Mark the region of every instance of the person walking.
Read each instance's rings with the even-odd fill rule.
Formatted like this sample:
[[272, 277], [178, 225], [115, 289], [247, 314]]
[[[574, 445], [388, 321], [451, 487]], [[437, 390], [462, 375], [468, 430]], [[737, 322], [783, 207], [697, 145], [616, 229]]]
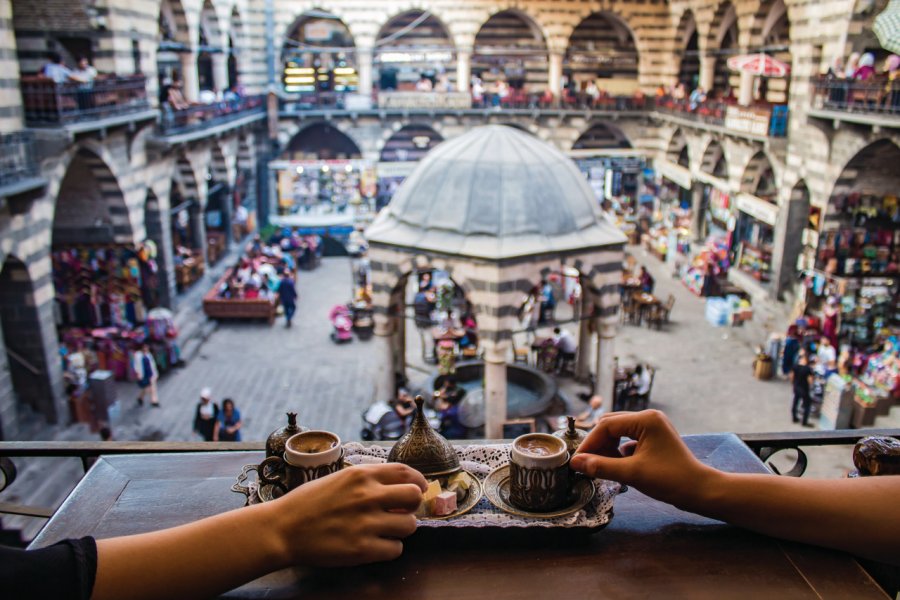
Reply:
[[147, 344], [143, 344], [140, 348], [134, 355], [132, 361], [132, 367], [136, 374], [138, 379], [137, 384], [140, 390], [137, 400], [139, 406], [143, 406], [144, 402], [145, 396], [149, 394], [151, 406], [156, 407], [160, 407], [157, 394], [157, 387], [158, 371], [153, 357]]
[[287, 328], [291, 328], [292, 319], [296, 309], [296, 301], [298, 296], [292, 274], [290, 270], [286, 269], [278, 287], [278, 292], [279, 298], [284, 310]]
[[801, 420], [798, 417], [798, 408], [802, 407], [803, 412], [802, 421], [802, 425], [806, 427], [813, 427], [808, 421], [811, 409], [811, 403], [810, 390], [813, 377], [813, 372], [809, 365], [809, 360], [806, 352], [801, 352], [796, 363], [791, 372], [791, 378], [793, 386], [792, 420], [795, 424]]
[[197, 405], [193, 426], [193, 430], [201, 436], [204, 441], [213, 441], [216, 427], [220, 412], [219, 405], [212, 401], [210, 388], [206, 387], [201, 390], [200, 401]]
[[213, 435], [213, 441], [241, 441], [241, 435], [240, 430], [242, 426], [242, 419], [240, 411], [236, 408], [232, 399], [224, 399], [222, 409], [215, 423], [215, 427]]

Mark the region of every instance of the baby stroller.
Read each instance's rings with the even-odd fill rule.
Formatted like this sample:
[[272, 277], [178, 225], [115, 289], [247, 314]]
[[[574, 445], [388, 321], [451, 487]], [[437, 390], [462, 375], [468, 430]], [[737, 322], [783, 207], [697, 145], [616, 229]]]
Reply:
[[350, 310], [344, 305], [337, 305], [330, 310], [329, 318], [333, 326], [331, 337], [332, 341], [337, 344], [351, 342], [353, 338], [352, 333], [353, 322]]
[[383, 401], [374, 404], [361, 414], [363, 424], [360, 434], [361, 439], [365, 441], [386, 440], [396, 440], [403, 436], [407, 430], [406, 422], [399, 416], [390, 403]]

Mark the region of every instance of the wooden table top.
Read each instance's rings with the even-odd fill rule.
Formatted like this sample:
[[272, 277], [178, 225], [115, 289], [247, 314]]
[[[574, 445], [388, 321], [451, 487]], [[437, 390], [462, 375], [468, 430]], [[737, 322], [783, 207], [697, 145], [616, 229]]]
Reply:
[[659, 304], [660, 300], [653, 295], [645, 292], [635, 292], [633, 295], [633, 299], [637, 302], [641, 304], [648, 305]]
[[[226, 598], [381, 599], [428, 598], [513, 600], [570, 596], [630, 598], [827, 598], [886, 599], [886, 595], [852, 557], [845, 554], [777, 540], [684, 512], [651, 499], [633, 489], [615, 499], [615, 516], [607, 528], [592, 535], [541, 536], [534, 532], [507, 536], [507, 531], [422, 529], [406, 542], [404, 555], [395, 562], [347, 569], [290, 569], [271, 574], [225, 594]], [[90, 535], [100, 538], [144, 532], [173, 526], [240, 507], [244, 497], [229, 490], [242, 465], [261, 461], [261, 452], [222, 452], [185, 455], [124, 455], [103, 457], [96, 463], [31, 545], [42, 548], [62, 539]], [[703, 462], [731, 472], [766, 472], [765, 467], [735, 435], [686, 436], [687, 445]]]

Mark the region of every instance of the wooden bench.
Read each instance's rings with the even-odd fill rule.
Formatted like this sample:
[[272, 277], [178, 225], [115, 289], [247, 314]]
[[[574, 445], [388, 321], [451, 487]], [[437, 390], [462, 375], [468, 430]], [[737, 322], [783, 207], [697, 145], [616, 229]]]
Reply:
[[277, 307], [276, 301], [262, 298], [243, 299], [223, 298], [218, 297], [218, 292], [227, 279], [226, 274], [206, 293], [203, 299], [203, 309], [207, 317], [215, 319], [264, 319], [270, 324], [274, 323]]

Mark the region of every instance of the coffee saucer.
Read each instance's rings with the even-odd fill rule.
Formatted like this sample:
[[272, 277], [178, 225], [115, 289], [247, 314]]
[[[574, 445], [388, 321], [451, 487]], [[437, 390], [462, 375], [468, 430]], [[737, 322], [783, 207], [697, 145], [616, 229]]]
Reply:
[[532, 512], [518, 508], [509, 501], [510, 483], [509, 464], [497, 468], [488, 475], [484, 482], [484, 493], [492, 504], [500, 510], [520, 517], [542, 519], [547, 519], [566, 516], [575, 513], [583, 508], [594, 498], [596, 491], [593, 481], [582, 477], [577, 477], [568, 502], [563, 507], [549, 512]]
[[479, 479], [467, 471], [461, 471], [468, 481], [469, 485], [468, 493], [461, 503], [459, 503], [456, 510], [448, 515], [440, 516], [417, 516], [417, 520], [448, 520], [460, 516], [469, 512], [476, 506], [483, 496], [483, 487]]

